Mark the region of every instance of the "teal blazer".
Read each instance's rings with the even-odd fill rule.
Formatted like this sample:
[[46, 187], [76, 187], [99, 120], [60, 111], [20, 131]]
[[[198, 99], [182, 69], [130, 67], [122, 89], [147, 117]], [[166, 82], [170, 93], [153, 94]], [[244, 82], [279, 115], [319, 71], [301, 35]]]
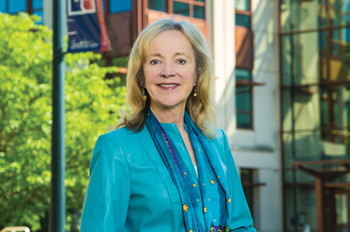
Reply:
[[[130, 131], [125, 127], [100, 136], [96, 143], [90, 165], [90, 180], [85, 195], [80, 232], [120, 232], [124, 231], [137, 232], [186, 232], [179, 192], [161, 158], [146, 126], [139, 132]], [[214, 151], [219, 156], [228, 181], [230, 186], [232, 203], [230, 230], [235, 232], [248, 231], [255, 232], [252, 219], [242, 188], [226, 135], [222, 130], [216, 129], [216, 138], [210, 141]], [[196, 175], [192, 162], [176, 124], [161, 124], [172, 139], [183, 158], [192, 175]]]

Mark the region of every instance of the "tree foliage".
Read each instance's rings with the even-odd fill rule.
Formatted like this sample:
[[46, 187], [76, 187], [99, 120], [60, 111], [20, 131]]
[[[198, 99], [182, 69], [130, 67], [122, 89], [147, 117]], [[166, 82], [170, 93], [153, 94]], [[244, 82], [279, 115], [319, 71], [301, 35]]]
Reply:
[[[0, 133], [0, 230], [6, 226], [29, 226], [32, 231], [47, 231], [50, 196], [50, 182], [51, 178], [50, 165], [51, 160], [52, 88], [52, 31], [45, 26], [36, 25], [34, 21], [36, 16], [30, 16], [24, 13], [14, 16], [0, 13]], [[85, 190], [88, 183], [89, 174], [88, 167], [94, 145], [98, 136], [108, 131], [108, 127], [115, 125], [118, 119], [118, 112], [124, 104], [125, 87], [120, 84], [120, 78], [105, 80], [106, 73], [117, 73], [119, 69], [115, 67], [103, 68], [94, 63], [101, 59], [100, 55], [91, 53], [78, 53], [76, 54], [67, 54], [65, 58], [66, 68], [65, 91], [66, 113], [66, 174], [65, 178], [67, 219], [66, 230], [75, 231], [75, 224], [81, 210]]]

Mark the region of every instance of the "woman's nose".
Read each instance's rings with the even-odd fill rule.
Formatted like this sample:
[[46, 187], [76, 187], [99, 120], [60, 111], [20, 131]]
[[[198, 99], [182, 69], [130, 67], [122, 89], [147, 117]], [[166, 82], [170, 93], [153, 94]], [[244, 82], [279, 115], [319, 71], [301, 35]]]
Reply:
[[168, 63], [164, 63], [163, 67], [162, 65], [162, 70], [160, 75], [163, 77], [168, 77], [175, 76], [175, 71], [173, 65], [174, 64]]

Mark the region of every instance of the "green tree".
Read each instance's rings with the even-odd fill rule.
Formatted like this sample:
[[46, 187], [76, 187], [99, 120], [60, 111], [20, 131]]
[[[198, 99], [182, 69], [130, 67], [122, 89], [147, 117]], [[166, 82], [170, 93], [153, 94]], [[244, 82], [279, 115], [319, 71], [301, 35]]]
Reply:
[[[25, 225], [30, 227], [32, 231], [47, 231], [50, 196], [50, 180], [52, 108], [51, 104], [52, 92], [52, 31], [45, 26], [35, 25], [36, 16], [30, 16], [24, 13], [17, 16], [0, 13], [0, 141], [0, 227]], [[99, 135], [107, 132], [109, 127], [116, 124], [119, 117], [118, 112], [124, 105], [125, 88], [120, 82], [120, 78], [105, 80], [106, 73], [118, 73], [118, 68], [114, 67], [104, 68], [96, 64], [101, 58], [99, 54], [87, 53], [68, 54], [65, 56], [66, 70], [65, 88], [66, 116], [66, 177], [65, 181], [66, 189], [66, 203], [67, 215], [66, 231], [76, 231], [75, 221], [79, 219], [85, 190], [89, 179], [89, 163], [94, 145]]]

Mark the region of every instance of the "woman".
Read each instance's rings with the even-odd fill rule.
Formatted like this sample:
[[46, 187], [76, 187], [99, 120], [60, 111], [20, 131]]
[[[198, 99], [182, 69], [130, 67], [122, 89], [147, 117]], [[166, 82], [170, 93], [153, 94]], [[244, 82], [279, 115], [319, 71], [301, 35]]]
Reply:
[[230, 150], [227, 138], [224, 132], [211, 126], [215, 117], [213, 109], [213, 63], [203, 35], [196, 27], [187, 22], [177, 22], [168, 19], [158, 21], [148, 27], [139, 35], [132, 49], [128, 65], [127, 86], [127, 101], [132, 109], [132, 113], [126, 116], [123, 123], [118, 130], [100, 136], [96, 144], [90, 166], [91, 177], [85, 196], [81, 226], [81, 231], [130, 231], [134, 232], [165, 231], [173, 232], [216, 231], [255, 231], [252, 225], [252, 220]]

